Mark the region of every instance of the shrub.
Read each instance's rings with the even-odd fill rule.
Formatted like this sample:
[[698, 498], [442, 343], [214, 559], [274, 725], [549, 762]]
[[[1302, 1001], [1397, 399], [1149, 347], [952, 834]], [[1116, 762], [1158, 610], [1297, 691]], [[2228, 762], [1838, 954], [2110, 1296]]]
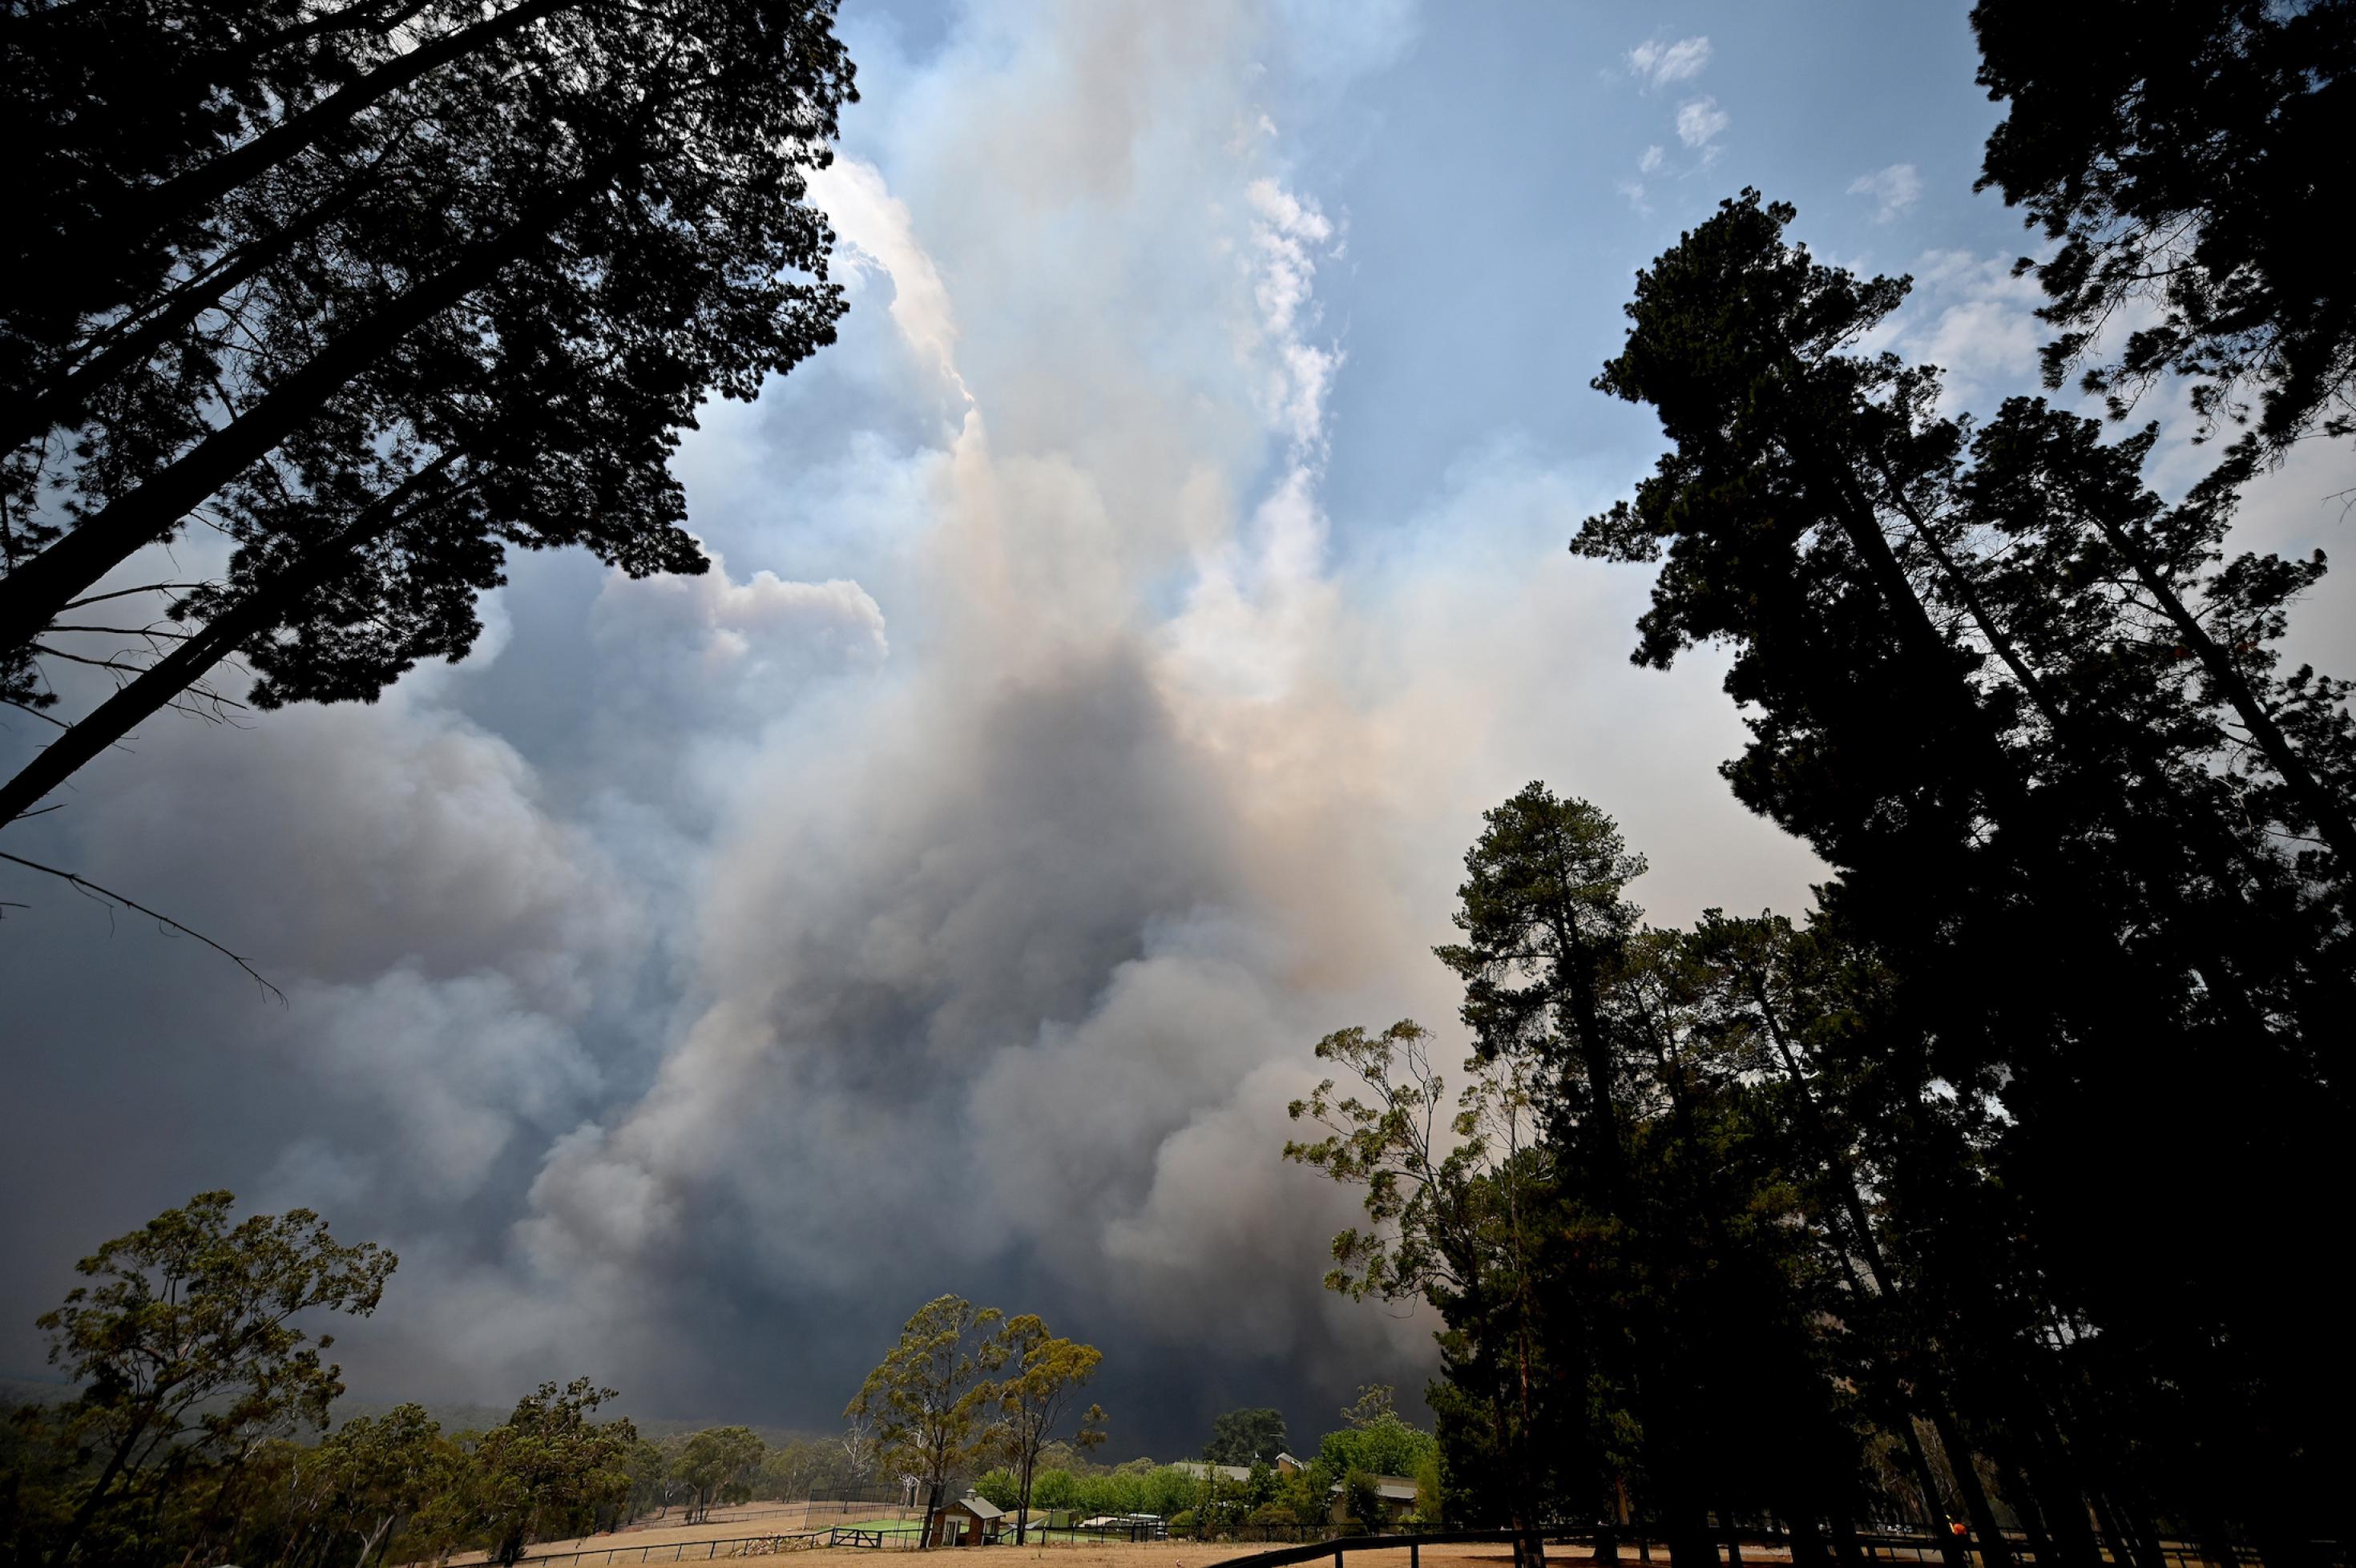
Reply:
[[[1002, 1509], [1012, 1509], [1020, 1501], [1020, 1479], [1006, 1468], [993, 1468], [979, 1477], [973, 1484], [972, 1491]], [[1037, 1481], [1034, 1477], [1034, 1505]]]
[[1033, 1506], [1042, 1509], [1058, 1509], [1075, 1508], [1079, 1502], [1079, 1490], [1071, 1471], [1060, 1468], [1048, 1468], [1038, 1471], [1033, 1477]]

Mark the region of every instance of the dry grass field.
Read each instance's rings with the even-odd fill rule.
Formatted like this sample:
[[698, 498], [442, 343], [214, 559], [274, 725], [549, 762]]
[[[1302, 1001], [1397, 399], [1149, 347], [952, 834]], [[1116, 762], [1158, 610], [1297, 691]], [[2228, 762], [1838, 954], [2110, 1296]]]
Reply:
[[[616, 1531], [568, 1541], [533, 1542], [527, 1559], [570, 1552], [615, 1551], [622, 1556], [634, 1556], [640, 1548], [669, 1547], [760, 1535], [793, 1533], [807, 1529], [805, 1502], [756, 1502], [729, 1507], [714, 1507], [709, 1521], [690, 1526], [679, 1523], [675, 1513], [668, 1520], [650, 1520]], [[485, 1561], [482, 1552], [466, 1552], [447, 1559], [452, 1565], [477, 1564]], [[872, 1559], [878, 1553], [862, 1554]]]
[[[948, 1568], [1203, 1568], [1269, 1549], [1265, 1543], [1208, 1544], [1170, 1541], [1157, 1543], [1008, 1545], [938, 1552], [919, 1559], [906, 1552], [844, 1548], [797, 1551], [776, 1560], [804, 1568], [915, 1568], [918, 1561]], [[665, 1525], [659, 1520], [574, 1541], [535, 1542], [525, 1561], [581, 1552], [576, 1563], [558, 1563], [555, 1568], [597, 1568], [610, 1552], [615, 1564], [706, 1561], [712, 1543], [772, 1533], [788, 1533], [805, 1528], [802, 1503], [758, 1503], [715, 1510], [710, 1522], [691, 1526]], [[1485, 1545], [1425, 1546], [1419, 1553], [1419, 1568], [1511, 1568], [1509, 1549]], [[1348, 1553], [1347, 1568], [1409, 1568], [1409, 1551], [1401, 1548]], [[1590, 1558], [1584, 1548], [1557, 1547], [1548, 1552], [1549, 1562], [1585, 1563]], [[1743, 1563], [1786, 1563], [1788, 1556], [1745, 1548]], [[1621, 1557], [1622, 1568], [1643, 1568], [1635, 1552], [1627, 1549]], [[453, 1566], [482, 1563], [478, 1552], [449, 1558]], [[1655, 1568], [1666, 1568], [1665, 1551], [1655, 1555]], [[723, 1560], [735, 1553], [724, 1545], [715, 1554]]]

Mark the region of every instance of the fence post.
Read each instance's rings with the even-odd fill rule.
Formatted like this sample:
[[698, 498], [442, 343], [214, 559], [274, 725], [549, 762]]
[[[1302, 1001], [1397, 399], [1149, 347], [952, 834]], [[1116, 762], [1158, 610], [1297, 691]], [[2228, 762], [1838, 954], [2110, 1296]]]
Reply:
[[1409, 1568], [1419, 1568], [1419, 1541], [1412, 1539], [1409, 1543], [1410, 1556], [1410, 1563]]

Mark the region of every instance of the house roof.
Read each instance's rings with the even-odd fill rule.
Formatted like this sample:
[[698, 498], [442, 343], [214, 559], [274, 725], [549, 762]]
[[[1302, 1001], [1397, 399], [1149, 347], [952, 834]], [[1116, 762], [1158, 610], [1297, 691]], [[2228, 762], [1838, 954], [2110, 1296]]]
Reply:
[[969, 1494], [958, 1499], [953, 1506], [966, 1510], [983, 1520], [1003, 1518], [1005, 1511], [980, 1496]]
[[[1390, 1476], [1377, 1476], [1373, 1478], [1377, 1495], [1387, 1501], [1413, 1501], [1417, 1495], [1417, 1484], [1412, 1477]], [[1339, 1495], [1344, 1489], [1344, 1482], [1336, 1482], [1329, 1489], [1329, 1494]]]
[[1304, 1462], [1288, 1451], [1280, 1451], [1275, 1457], [1275, 1462], [1280, 1465], [1288, 1463], [1298, 1467], [1306, 1467]]
[[1208, 1471], [1214, 1470], [1226, 1478], [1240, 1481], [1248, 1480], [1250, 1474], [1250, 1467], [1229, 1465], [1212, 1465], [1203, 1461], [1176, 1461], [1170, 1467], [1199, 1478]]

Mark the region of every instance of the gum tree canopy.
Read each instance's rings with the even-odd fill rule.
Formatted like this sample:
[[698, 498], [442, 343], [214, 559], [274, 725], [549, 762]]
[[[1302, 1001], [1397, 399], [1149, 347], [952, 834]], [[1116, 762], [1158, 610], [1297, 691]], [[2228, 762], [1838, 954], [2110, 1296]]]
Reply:
[[86, 1455], [91, 1469], [51, 1550], [49, 1561], [65, 1562], [121, 1501], [139, 1496], [162, 1471], [245, 1451], [259, 1436], [286, 1427], [324, 1425], [328, 1407], [342, 1390], [338, 1368], [321, 1358], [334, 1338], [297, 1326], [306, 1313], [372, 1314], [398, 1259], [374, 1243], [338, 1243], [316, 1214], [301, 1209], [230, 1222], [231, 1193], [210, 1190], [107, 1243], [75, 1266], [87, 1281], [37, 1323], [48, 1340], [48, 1360], [80, 1389], [56, 1432], [61, 1443]]
[[[645, 0], [624, 8], [564, 0], [163, 0], [133, 7], [9, 0], [0, 32], [0, 125], [23, 156], [5, 253], [16, 283], [0, 302], [0, 701], [47, 711], [57, 669], [98, 664], [122, 688], [77, 717], [0, 792], [0, 825], [25, 812], [76, 768], [234, 655], [256, 675], [252, 703], [369, 699], [421, 657], [463, 656], [476, 636], [475, 595], [500, 581], [505, 549], [579, 544], [633, 575], [705, 569], [666, 462], [705, 396], [744, 399], [830, 340], [843, 298], [827, 273], [832, 233], [804, 198], [809, 173], [825, 165], [853, 70], [832, 30], [833, 0]], [[118, 568], [196, 528], [218, 532], [231, 547], [217, 577]]]

